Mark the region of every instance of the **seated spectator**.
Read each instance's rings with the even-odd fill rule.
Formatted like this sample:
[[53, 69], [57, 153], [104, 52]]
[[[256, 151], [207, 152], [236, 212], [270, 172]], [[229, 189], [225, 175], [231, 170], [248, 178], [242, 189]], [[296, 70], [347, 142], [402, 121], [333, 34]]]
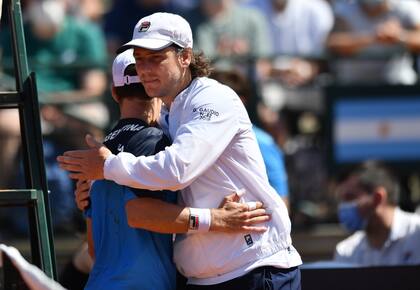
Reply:
[[[49, 123], [52, 131], [43, 135], [43, 141], [44, 163], [46, 173], [48, 188], [50, 192], [49, 197], [53, 230], [55, 235], [69, 235], [81, 230], [84, 226], [81, 215], [77, 210], [74, 201], [73, 182], [65, 171], [58, 167], [56, 157], [70, 148], [85, 148], [84, 137], [87, 133], [102, 139], [103, 135], [101, 128], [98, 128], [95, 121], [100, 118], [101, 110], [85, 111], [82, 109], [74, 111], [69, 110], [64, 112], [52, 106], [44, 106], [44, 115]], [[28, 232], [29, 228], [27, 217], [27, 211], [24, 207], [3, 208], [0, 213], [0, 218], [3, 222], [3, 230], [12, 237], [21, 236], [25, 236]], [[12, 188], [25, 188], [25, 174], [23, 171], [21, 156], [15, 156], [13, 166], [10, 166], [4, 171], [10, 173], [11, 180], [8, 185]], [[17, 147], [15, 151], [20, 152], [20, 142], [17, 142]], [[16, 139], [20, 141], [20, 134], [18, 127]]]
[[264, 58], [270, 56], [271, 52], [271, 47], [269, 33], [266, 20], [262, 14], [257, 9], [243, 7], [236, 4], [235, 0], [203, 0], [201, 3], [201, 8], [206, 18], [206, 20], [197, 27], [196, 34], [196, 48], [203, 51], [205, 55], [214, 60], [215, 67], [229, 69], [240, 65], [243, 70], [249, 67], [244, 67], [256, 59], [257, 70], [258, 74], [263, 74]]
[[318, 139], [322, 129], [320, 119], [324, 109], [323, 90], [324, 77], [327, 71], [325, 56], [325, 48], [326, 40], [333, 26], [333, 13], [331, 8], [325, 0], [246, 0], [243, 5], [255, 7], [262, 11], [268, 21], [272, 44], [273, 58], [269, 66], [264, 68], [266, 78], [262, 79], [260, 83], [262, 102], [258, 108], [261, 126], [270, 133], [285, 152], [287, 157], [289, 183], [294, 216], [293, 220], [296, 225], [303, 225], [312, 224], [316, 220], [324, 220], [329, 213], [324, 209], [329, 207], [326, 203], [330, 198], [326, 195], [327, 190], [327, 177], [322, 147], [320, 148]]
[[272, 37], [273, 52], [276, 57], [271, 68], [271, 75], [277, 78], [286, 85], [291, 86], [300, 86], [312, 81], [318, 74], [320, 70], [320, 64], [312, 59], [322, 57], [325, 52], [325, 42], [330, 31], [333, 25], [333, 13], [328, 3], [323, 0], [249, 0], [244, 3], [250, 6], [259, 8], [265, 15], [268, 20], [271, 39]]
[[414, 69], [412, 53], [420, 53], [420, 1], [358, 0], [353, 2], [345, 1], [337, 1], [335, 7], [336, 21], [334, 29], [329, 38], [328, 43], [329, 50], [338, 56], [348, 58], [341, 58], [334, 61], [331, 67], [338, 82], [344, 84], [365, 83], [413, 84], [418, 80]]
[[105, 0], [65, 0], [67, 8], [68, 13], [75, 16], [75, 17], [84, 19], [100, 24], [103, 19], [103, 17], [106, 11], [106, 5]]
[[384, 166], [374, 162], [366, 162], [347, 176], [338, 186], [338, 195], [340, 202], [338, 210], [338, 215], [341, 223], [350, 231], [356, 231], [355, 233], [337, 245], [334, 259], [338, 262], [356, 264], [362, 266], [374, 266], [420, 264], [420, 249], [418, 245], [420, 238], [420, 216], [415, 214], [402, 211], [397, 205], [399, 190], [398, 182]]
[[[27, 56], [30, 70], [35, 70], [39, 100], [43, 107], [41, 111], [44, 119], [46, 111], [44, 105], [48, 104], [75, 111], [85, 110], [105, 112], [101, 115], [102, 126], [106, 126], [108, 121], [106, 108], [100, 99], [106, 87], [106, 76], [104, 69], [107, 63], [107, 58], [104, 37], [98, 26], [86, 20], [76, 19], [66, 13], [64, 0], [47, 0], [45, 1], [29, 1], [24, 9], [25, 21], [24, 25]], [[8, 112], [0, 112], [0, 120], [7, 119], [0, 127], [0, 135], [5, 146], [0, 155], [0, 163], [8, 167], [5, 171], [10, 173], [14, 172], [12, 164], [16, 157], [20, 134], [17, 110]], [[2, 64], [5, 72], [13, 75], [11, 42], [10, 31], [4, 26], [1, 35]], [[47, 131], [62, 124], [43, 123], [43, 130]], [[2, 185], [11, 181], [8, 175], [7, 180], [1, 181]]]
[[[71, 104], [75, 102], [84, 102], [98, 99], [104, 92], [106, 88], [106, 75], [104, 69], [107, 63], [107, 59], [104, 36], [98, 27], [89, 22], [67, 15], [64, 2], [60, 0], [48, 0], [31, 2], [25, 12], [27, 21], [24, 26], [28, 61], [30, 69], [36, 72], [40, 103], [64, 103]], [[12, 53], [8, 45], [2, 45], [4, 60], [12, 58]], [[9, 43], [10, 35], [5, 30], [2, 36], [5, 43]]]
[[[274, 56], [270, 65], [264, 68], [266, 78], [261, 81], [261, 94], [264, 105], [260, 107], [261, 113], [261, 121], [267, 130], [275, 132], [276, 139], [280, 141], [283, 147], [290, 132], [291, 137], [297, 133], [293, 125], [299, 123], [301, 118], [310, 114], [315, 117], [323, 111], [323, 90], [320, 85], [326, 72], [325, 51], [325, 42], [333, 26], [333, 13], [330, 5], [323, 0], [246, 0], [243, 4], [255, 7], [262, 11], [268, 20], [270, 32], [272, 39], [272, 49]], [[290, 125], [280, 125], [279, 122]], [[285, 127], [286, 130], [278, 130]], [[276, 116], [279, 112], [281, 116]]]

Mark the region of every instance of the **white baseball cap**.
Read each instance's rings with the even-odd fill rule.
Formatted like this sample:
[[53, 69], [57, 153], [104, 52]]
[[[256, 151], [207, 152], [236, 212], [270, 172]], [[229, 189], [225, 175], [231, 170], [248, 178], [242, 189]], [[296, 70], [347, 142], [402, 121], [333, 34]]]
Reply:
[[135, 64], [135, 59], [133, 55], [133, 49], [128, 49], [117, 55], [114, 60], [112, 67], [112, 71], [113, 83], [115, 87], [120, 87], [131, 84], [136, 83], [140, 83], [140, 80], [138, 76], [133, 76], [125, 75], [126, 68], [130, 65]]
[[183, 48], [193, 48], [193, 40], [191, 28], [188, 22], [182, 17], [176, 14], [160, 12], [158, 12], [145, 17], [139, 20], [134, 29], [133, 33], [133, 37], [131, 41], [125, 44], [116, 51], [120, 52], [128, 48], [139, 47], [154, 50], [161, 50], [173, 44], [175, 44]]

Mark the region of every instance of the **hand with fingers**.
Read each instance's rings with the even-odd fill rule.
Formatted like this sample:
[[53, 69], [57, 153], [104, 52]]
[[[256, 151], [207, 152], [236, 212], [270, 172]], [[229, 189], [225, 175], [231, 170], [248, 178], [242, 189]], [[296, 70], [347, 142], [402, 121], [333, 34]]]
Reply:
[[212, 219], [212, 223], [210, 229], [211, 231], [228, 232], [263, 232], [268, 229], [262, 224], [270, 220], [271, 216], [264, 207], [264, 206], [260, 201], [243, 203], [239, 202], [243, 192], [241, 193], [234, 193], [225, 197], [218, 209], [211, 209]]
[[90, 149], [84, 150], [66, 151], [63, 156], [56, 157], [60, 167], [61, 168], [70, 172], [69, 176], [73, 179], [86, 180], [90, 180], [103, 179], [104, 175], [103, 171], [105, 160], [112, 154], [110, 150], [106, 148], [103, 144], [97, 141], [96, 141], [92, 136], [88, 135], [86, 137], [86, 141]]
[[75, 201], [79, 210], [83, 211], [83, 210], [87, 209], [90, 205], [90, 195], [91, 181], [85, 180], [78, 180], [76, 185], [76, 189], [74, 193], [75, 195]]
[[401, 24], [399, 20], [391, 18], [378, 26], [376, 30], [376, 37], [379, 42], [387, 44], [392, 44], [397, 43], [401, 41], [401, 37], [405, 34], [405, 31]]

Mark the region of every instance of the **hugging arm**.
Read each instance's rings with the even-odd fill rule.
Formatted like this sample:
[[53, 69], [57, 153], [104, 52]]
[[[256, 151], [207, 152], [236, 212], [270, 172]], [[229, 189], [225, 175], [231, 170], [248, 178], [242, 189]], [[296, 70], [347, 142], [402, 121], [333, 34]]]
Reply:
[[[184, 233], [188, 231], [190, 212], [190, 208], [166, 202], [158, 199], [146, 197], [132, 199], [126, 203], [126, 211], [128, 224], [132, 227], [139, 228], [162, 233]], [[210, 209], [211, 215], [210, 231], [225, 232], [264, 232], [266, 229], [262, 224], [270, 219], [270, 215], [264, 208], [262, 202], [257, 202], [251, 207], [246, 203], [239, 203], [239, 195], [234, 193], [225, 197], [218, 208]], [[75, 193], [75, 199], [79, 209], [84, 210], [89, 204], [89, 192], [90, 182], [78, 181]]]
[[[153, 198], [135, 198], [126, 203], [126, 211], [128, 223], [131, 227], [140, 228], [156, 232], [165, 233], [186, 233], [189, 228], [190, 213], [191, 208], [169, 203]], [[262, 232], [267, 229], [261, 223], [268, 221], [270, 217], [260, 202], [256, 202], [255, 209], [250, 209], [248, 204], [235, 202], [235, 194], [226, 197], [219, 208], [210, 208], [211, 216], [210, 231], [221, 232]]]

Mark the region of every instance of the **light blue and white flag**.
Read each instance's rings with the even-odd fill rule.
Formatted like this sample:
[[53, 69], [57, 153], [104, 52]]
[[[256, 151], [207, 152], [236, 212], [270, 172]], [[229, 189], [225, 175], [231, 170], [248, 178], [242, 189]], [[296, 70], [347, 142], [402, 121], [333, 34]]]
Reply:
[[408, 161], [418, 159], [420, 160], [420, 95], [418, 99], [406, 98], [402, 97], [388, 100], [371, 98], [362, 100], [358, 99], [348, 99], [338, 101], [333, 112], [334, 116], [333, 134], [335, 158], [337, 162], [357, 162], [369, 159], [374, 159], [388, 161]]

